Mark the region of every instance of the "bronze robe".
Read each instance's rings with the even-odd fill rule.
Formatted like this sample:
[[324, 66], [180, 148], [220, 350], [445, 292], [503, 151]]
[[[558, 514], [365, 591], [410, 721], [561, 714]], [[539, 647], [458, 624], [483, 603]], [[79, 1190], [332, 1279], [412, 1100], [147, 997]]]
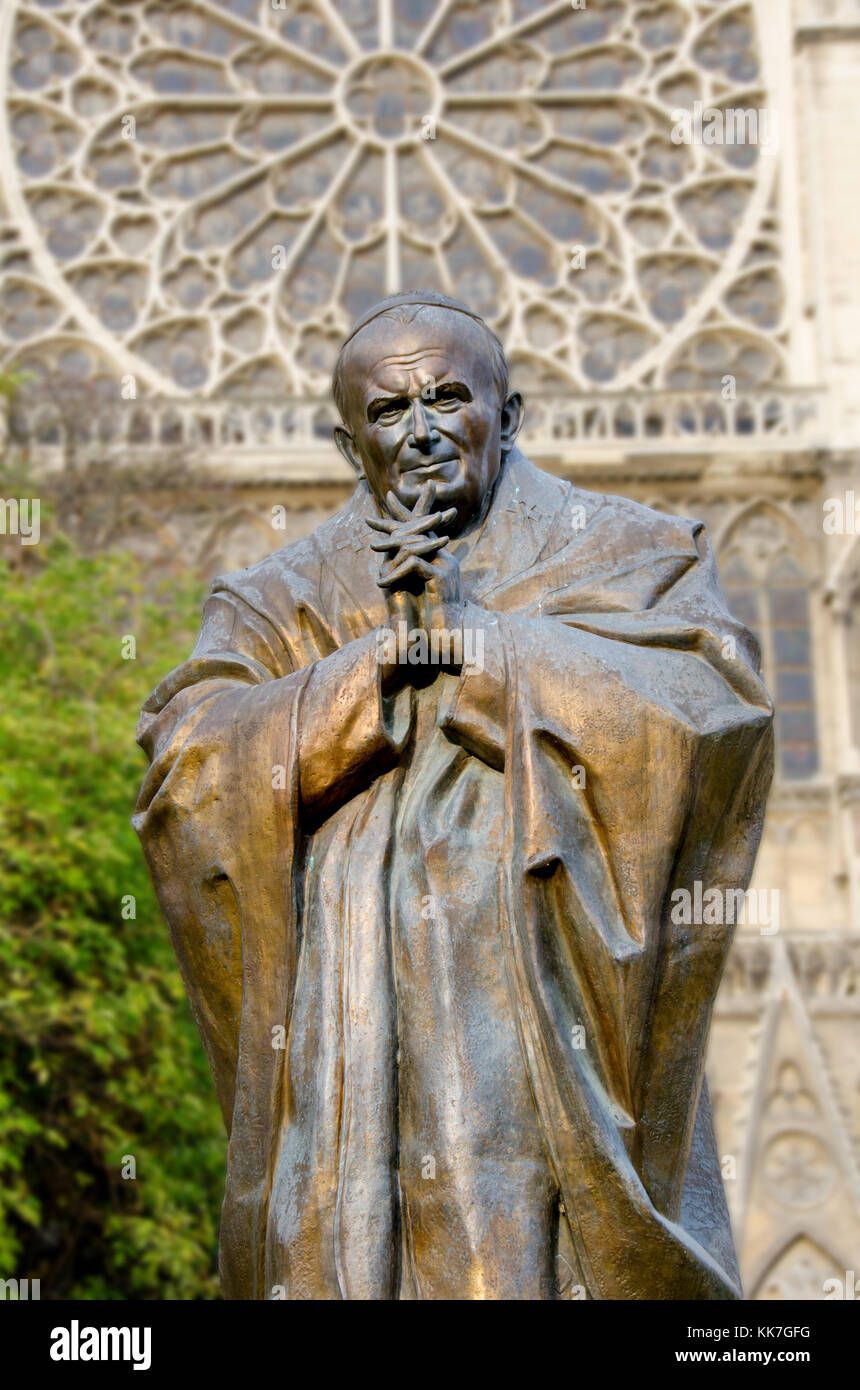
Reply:
[[673, 889], [745, 888], [752, 870], [772, 768], [772, 714], [752, 638], [727, 612], [702, 524], [587, 492], [537, 470], [515, 450], [503, 470], [479, 535], [451, 546], [461, 563], [467, 624], [484, 631], [484, 668], [382, 699], [376, 639], [387, 613], [365, 517], [375, 505], [363, 483], [340, 513], [307, 538], [212, 586], [195, 652], [157, 688], [144, 707], [138, 739], [152, 760], [134, 816], [209, 1059], [230, 1140], [221, 1233], [222, 1282], [225, 1298], [553, 1298], [584, 1289], [590, 1298], [734, 1298], [740, 1291], [702, 1069], [713, 1003], [733, 929], [672, 922]]

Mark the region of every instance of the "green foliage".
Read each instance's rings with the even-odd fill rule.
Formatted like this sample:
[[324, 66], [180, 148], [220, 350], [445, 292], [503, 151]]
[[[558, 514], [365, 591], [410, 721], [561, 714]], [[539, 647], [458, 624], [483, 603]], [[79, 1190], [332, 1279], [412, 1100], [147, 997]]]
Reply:
[[0, 373], [0, 396], [11, 400], [30, 379], [29, 374], [13, 371]]
[[[202, 595], [200, 585], [182, 581], [158, 586], [129, 555], [84, 556], [64, 535], [43, 539], [24, 555], [15, 537], [0, 538], [0, 1175], [0, 1277], [40, 1278], [42, 1298], [185, 1299], [217, 1297], [215, 1253], [226, 1144], [209, 1074], [130, 816], [146, 761], [133, 742], [138, 712], [149, 690], [188, 652], [196, 629]], [[124, 921], [121, 901], [130, 894], [136, 901], [136, 918]], [[122, 638], [136, 639], [136, 659], [122, 659]], [[136, 1159], [136, 1179], [121, 1176], [125, 1154]]]

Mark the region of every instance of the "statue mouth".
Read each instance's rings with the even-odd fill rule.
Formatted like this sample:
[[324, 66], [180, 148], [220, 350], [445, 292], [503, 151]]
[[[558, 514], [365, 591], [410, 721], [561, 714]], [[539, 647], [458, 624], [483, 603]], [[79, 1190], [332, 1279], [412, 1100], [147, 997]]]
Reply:
[[424, 461], [405, 464], [401, 467], [401, 473], [417, 472], [422, 474], [429, 473], [445, 465], [459, 460], [459, 454], [453, 454], [440, 457], [435, 457]]

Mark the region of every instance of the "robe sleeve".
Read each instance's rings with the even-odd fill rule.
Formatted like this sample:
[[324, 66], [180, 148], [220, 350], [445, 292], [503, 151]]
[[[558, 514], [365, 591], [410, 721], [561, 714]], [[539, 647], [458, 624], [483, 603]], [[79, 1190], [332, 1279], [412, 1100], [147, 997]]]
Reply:
[[383, 695], [376, 634], [372, 631], [315, 664], [303, 700], [299, 752], [301, 807], [313, 815], [325, 814], [366, 786], [370, 776], [375, 776], [395, 764], [408, 739], [412, 717], [412, 693], [406, 686], [389, 698]]
[[317, 819], [395, 763], [408, 736], [412, 714], [408, 689], [389, 700], [382, 695], [375, 633], [367, 634], [299, 669], [292, 669], [296, 654], [275, 626], [234, 592], [213, 592], [205, 606], [201, 632], [191, 657], [161, 682], [143, 708], [137, 738], [151, 760], [133, 817], [168, 924], [229, 1130], [233, 1104], [243, 990], [241, 923], [260, 912], [274, 921], [283, 919], [289, 891], [292, 848], [305, 820]]
[[288, 576], [280, 576], [276, 595], [246, 600], [222, 583], [206, 602], [201, 632], [191, 657], [161, 683], [144, 706], [137, 737], [151, 760], [133, 818], [171, 936], [230, 1138], [220, 1244], [222, 1290], [227, 1298], [265, 1297], [265, 1240], [274, 1120], [279, 1110], [300, 937], [299, 880], [305, 824], [391, 767], [409, 734], [409, 695], [383, 700], [374, 632], [339, 647], [319, 611], [311, 610], [306, 581], [298, 603], [289, 596]]

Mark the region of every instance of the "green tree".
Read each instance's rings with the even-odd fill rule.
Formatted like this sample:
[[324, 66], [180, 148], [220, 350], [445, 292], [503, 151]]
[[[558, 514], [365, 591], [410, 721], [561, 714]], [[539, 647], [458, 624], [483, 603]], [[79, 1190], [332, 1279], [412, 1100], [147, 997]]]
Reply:
[[[0, 1277], [40, 1278], [42, 1298], [194, 1299], [218, 1297], [215, 1264], [218, 1211], [223, 1184], [225, 1137], [204, 1058], [130, 816], [146, 762], [133, 741], [139, 707], [152, 687], [190, 649], [199, 616], [201, 585], [184, 579], [157, 586], [138, 561], [120, 554], [84, 555], [70, 538], [56, 532], [29, 549], [15, 536], [0, 536], [0, 1032]], [[134, 1156], [136, 1177], [123, 1177], [123, 1156]], [[131, 636], [137, 655], [127, 655]]]

